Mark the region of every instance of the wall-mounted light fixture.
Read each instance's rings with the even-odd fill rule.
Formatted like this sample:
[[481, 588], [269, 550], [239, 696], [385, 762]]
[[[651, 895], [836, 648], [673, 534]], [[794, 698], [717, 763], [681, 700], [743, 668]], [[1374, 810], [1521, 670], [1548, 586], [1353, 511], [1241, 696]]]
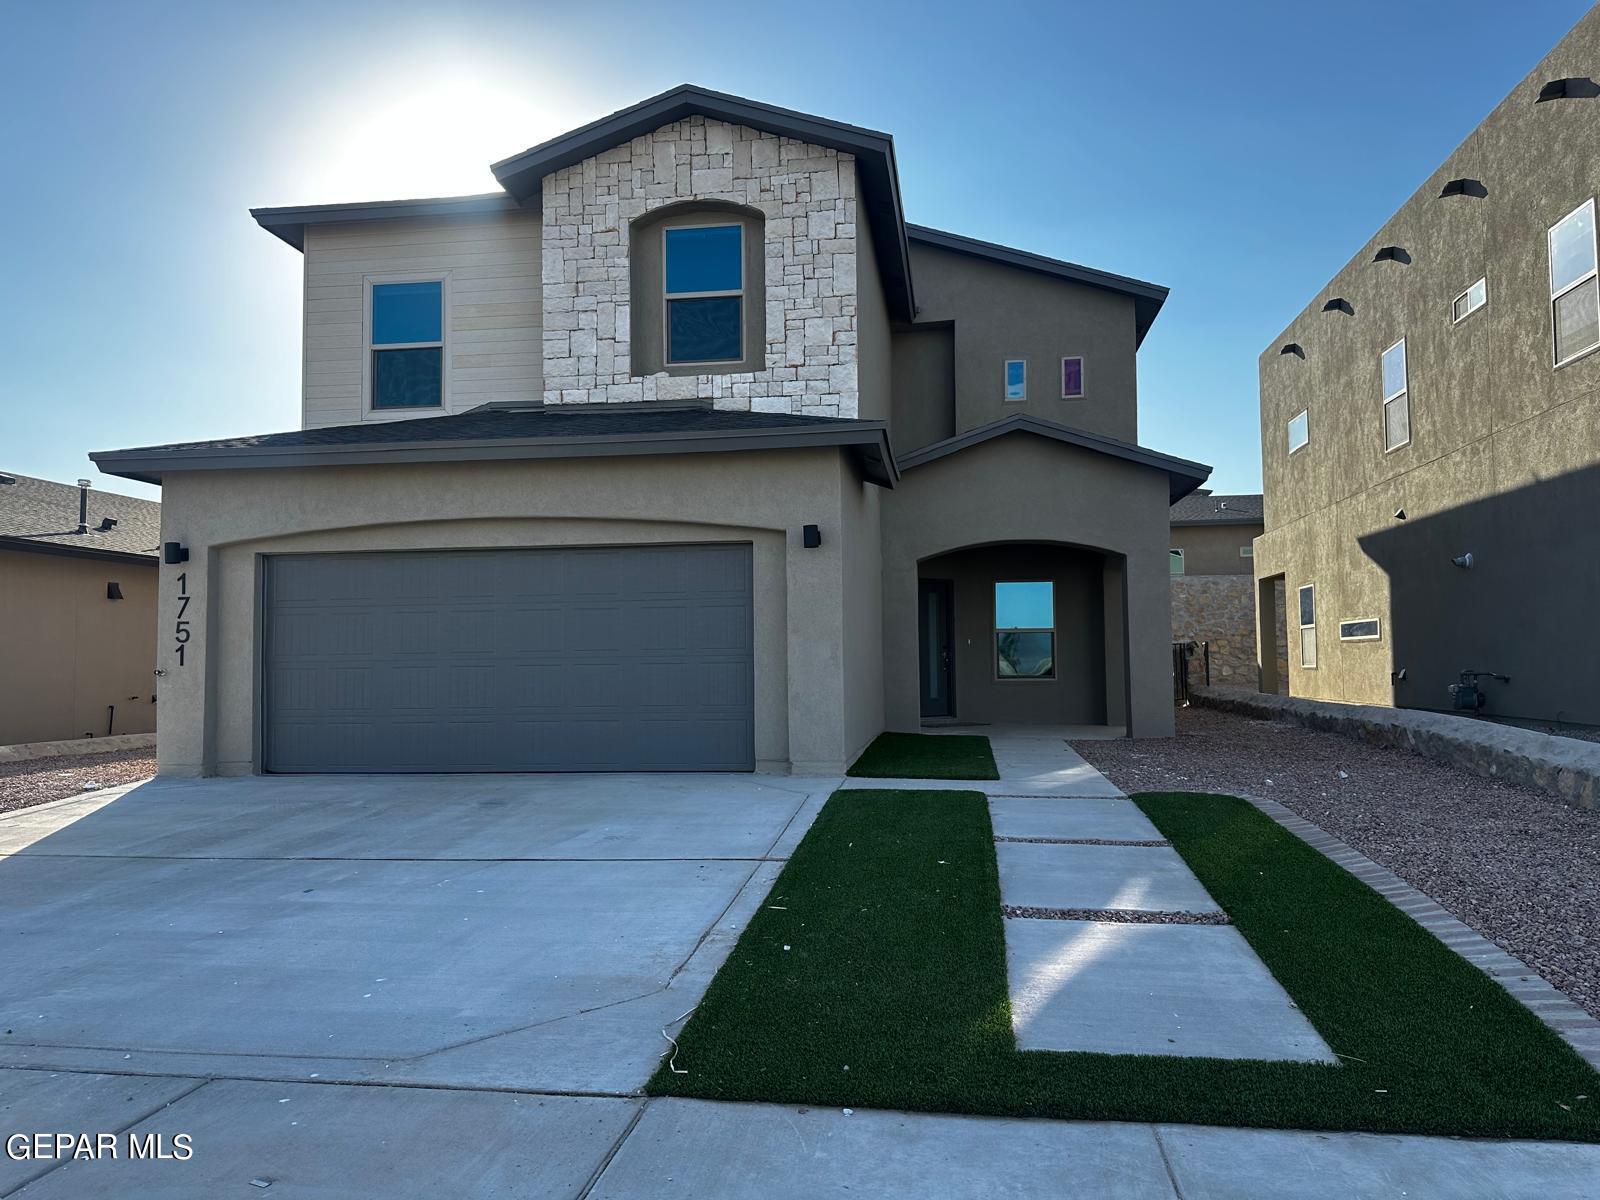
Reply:
[[802, 534], [803, 546], [809, 549], [821, 547], [821, 537], [819, 525], [808, 524], [803, 526]]
[[1474, 565], [1474, 556], [1470, 551], [1459, 556], [1452, 558], [1452, 563], [1459, 568], [1470, 570]]
[[106, 597], [108, 600], [117, 601], [124, 599], [123, 593], [119, 582], [107, 582]]
[[189, 560], [189, 550], [178, 542], [170, 541], [163, 544], [163, 560], [166, 565], [177, 565]]

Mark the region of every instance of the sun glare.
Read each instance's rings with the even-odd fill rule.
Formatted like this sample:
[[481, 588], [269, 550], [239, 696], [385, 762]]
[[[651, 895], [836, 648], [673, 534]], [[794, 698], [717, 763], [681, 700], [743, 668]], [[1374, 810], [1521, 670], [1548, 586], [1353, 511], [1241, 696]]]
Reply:
[[467, 194], [499, 190], [488, 165], [593, 118], [551, 87], [550, 81], [509, 83], [527, 73], [459, 63], [422, 71], [393, 71], [329, 100], [319, 137], [309, 138], [294, 189], [297, 204]]

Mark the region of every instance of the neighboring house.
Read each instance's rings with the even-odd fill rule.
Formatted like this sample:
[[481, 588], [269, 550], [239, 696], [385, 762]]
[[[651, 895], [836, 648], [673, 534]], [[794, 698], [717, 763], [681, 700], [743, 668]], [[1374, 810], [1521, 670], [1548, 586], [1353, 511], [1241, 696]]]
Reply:
[[156, 728], [155, 624], [160, 503], [5, 472], [0, 475], [0, 680], [0, 745], [152, 731]]
[[891, 137], [686, 85], [494, 164], [503, 192], [481, 197], [256, 210], [256, 221], [305, 256], [303, 430], [94, 454], [103, 470], [163, 484], [167, 550], [159, 654], [164, 680], [160, 761], [163, 772], [685, 769], [840, 771], [875, 734], [931, 721], [1103, 724], [1150, 736], [1172, 732], [1165, 562], [1168, 505], [1204, 481], [1209, 468], [1137, 446], [1136, 351], [1167, 293], [1147, 283], [904, 223]]
[[1600, 574], [1593, 514], [1600, 510], [1600, 300], [1594, 223], [1600, 174], [1600, 10], [1591, 10], [1266, 349], [1260, 360], [1265, 524], [1254, 558], [1263, 631], [1275, 623], [1272, 583], [1286, 582], [1290, 639], [1289, 688], [1296, 696], [1437, 710], [1455, 707], [1462, 672], [1486, 672], [1479, 694], [1489, 715], [1600, 725], [1593, 629]]
[[1252, 556], [1254, 538], [1262, 533], [1262, 496], [1258, 494], [1219, 495], [1201, 488], [1172, 506], [1169, 560], [1172, 595], [1172, 637], [1175, 642], [1196, 644], [1190, 682], [1202, 682], [1207, 660], [1212, 684], [1256, 688], [1259, 680], [1255, 631], [1255, 609]]

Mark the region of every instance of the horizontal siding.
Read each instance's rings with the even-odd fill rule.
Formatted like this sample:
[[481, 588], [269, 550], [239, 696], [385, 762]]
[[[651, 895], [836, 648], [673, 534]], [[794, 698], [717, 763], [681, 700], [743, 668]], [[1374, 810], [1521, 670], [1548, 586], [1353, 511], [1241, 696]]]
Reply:
[[447, 277], [447, 412], [458, 412], [490, 401], [537, 399], [542, 393], [542, 292], [540, 276], [540, 221], [537, 214], [510, 213], [474, 217], [377, 221], [307, 227], [305, 242], [303, 373], [303, 427], [310, 428], [388, 418], [365, 415], [366, 340], [365, 282], [368, 277], [425, 272]]

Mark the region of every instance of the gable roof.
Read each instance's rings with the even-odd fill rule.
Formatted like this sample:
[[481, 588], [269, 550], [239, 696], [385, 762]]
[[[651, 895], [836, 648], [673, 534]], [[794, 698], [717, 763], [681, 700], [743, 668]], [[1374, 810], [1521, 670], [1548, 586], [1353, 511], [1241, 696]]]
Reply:
[[1172, 505], [1171, 522], [1172, 526], [1239, 525], [1263, 523], [1263, 494], [1212, 494], [1201, 489]]
[[1169, 289], [1163, 286], [1053, 258], [924, 226], [907, 225], [907, 235], [910, 241], [1039, 273], [1131, 297], [1134, 301], [1136, 322], [1136, 346], [1141, 343], [1168, 296]]
[[[85, 533], [78, 534], [79, 492], [78, 486], [7, 472], [0, 474], [0, 548], [81, 554], [98, 557], [154, 559], [160, 539], [160, 502], [91, 490], [88, 495]], [[110, 531], [99, 528], [103, 518], [114, 518], [117, 523]]]
[[90, 458], [108, 474], [157, 484], [168, 471], [331, 466], [423, 462], [622, 456], [837, 446], [850, 454], [867, 480], [891, 488], [897, 476], [884, 422], [787, 414], [717, 410], [704, 402], [593, 405], [490, 404], [463, 413], [90, 453]]
[[1163, 471], [1168, 475], [1170, 499], [1174, 502], [1189, 494], [1209, 477], [1212, 467], [1145, 448], [1128, 442], [1023, 414], [1014, 414], [920, 449], [897, 459], [899, 470], [905, 472], [994, 439], [1015, 433], [1031, 434]]

